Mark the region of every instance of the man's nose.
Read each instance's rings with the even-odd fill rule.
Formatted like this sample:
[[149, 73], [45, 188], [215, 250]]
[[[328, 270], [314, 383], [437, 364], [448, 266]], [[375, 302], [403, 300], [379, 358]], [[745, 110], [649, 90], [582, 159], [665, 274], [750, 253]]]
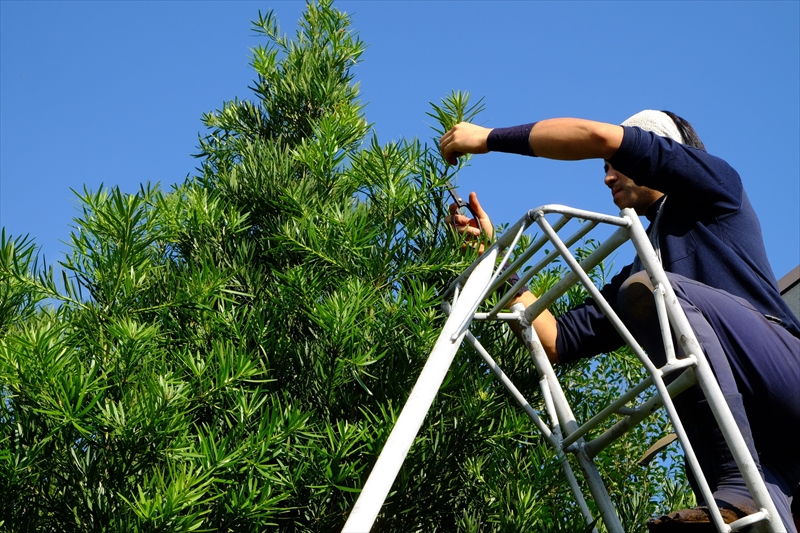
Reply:
[[616, 179], [618, 179], [615, 172], [612, 170], [608, 170], [604, 178], [604, 182], [608, 188], [613, 188], [614, 183], [618, 180]]

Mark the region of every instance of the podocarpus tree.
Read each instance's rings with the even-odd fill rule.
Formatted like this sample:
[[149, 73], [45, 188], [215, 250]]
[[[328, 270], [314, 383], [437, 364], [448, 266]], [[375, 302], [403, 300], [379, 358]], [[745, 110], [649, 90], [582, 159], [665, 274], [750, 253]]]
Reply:
[[[442, 326], [441, 292], [470, 261], [444, 227], [443, 163], [438, 153], [417, 140], [382, 144], [371, 134], [351, 71], [365, 47], [349, 27], [349, 18], [327, 2], [309, 5], [293, 40], [281, 35], [271, 12], [253, 24], [266, 43], [254, 50], [252, 100], [234, 100], [202, 118], [207, 130], [200, 140], [201, 174], [165, 192], [149, 185], [130, 195], [115, 188], [83, 192], [62, 279], [38, 264], [31, 241], [2, 236], [0, 255], [0, 379], [3, 397], [0, 419], [0, 520], [8, 531], [337, 531], [342, 526]], [[584, 529], [552, 455], [526, 418], [470, 351], [464, 348], [456, 360], [384, 506], [375, 531], [580, 531]], [[685, 494], [670, 460], [644, 470], [634, 463], [653, 438], [664, 432], [665, 420], [658, 417], [599, 458], [630, 531], [640, 531], [647, 515], [679, 502]], [[623, 353], [603, 357], [599, 362], [561, 369], [570, 391], [588, 413], [637, 376], [637, 366]], [[491, 325], [477, 331], [527, 397], [538, 402], [535, 371], [508, 329]], [[456, 92], [431, 111], [443, 128], [480, 110]], [[536, 282], [546, 286], [558, 272], [551, 271]], [[575, 291], [560, 306], [585, 296]]]

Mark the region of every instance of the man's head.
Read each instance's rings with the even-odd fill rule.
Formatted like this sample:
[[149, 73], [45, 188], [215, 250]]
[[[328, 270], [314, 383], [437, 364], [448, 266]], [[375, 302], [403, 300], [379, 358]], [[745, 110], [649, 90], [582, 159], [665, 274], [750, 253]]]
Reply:
[[[622, 125], [631, 127], [635, 126], [685, 145], [704, 150], [704, 145], [689, 122], [669, 111], [644, 110], [625, 120]], [[620, 209], [627, 208], [632, 208], [640, 215], [644, 215], [648, 208], [664, 194], [660, 192], [637, 185], [625, 175], [615, 170], [607, 161], [604, 168], [606, 175], [604, 181], [612, 191], [613, 201]]]
[[635, 126], [640, 128], [674, 140], [679, 143], [705, 151], [705, 147], [694, 129], [688, 121], [669, 111], [644, 110], [626, 119], [621, 125], [631, 127]]

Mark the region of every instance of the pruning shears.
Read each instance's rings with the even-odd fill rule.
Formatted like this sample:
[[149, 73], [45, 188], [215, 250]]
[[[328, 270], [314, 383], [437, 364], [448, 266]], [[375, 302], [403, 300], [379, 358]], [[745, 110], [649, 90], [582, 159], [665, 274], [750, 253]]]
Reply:
[[483, 234], [483, 231], [481, 223], [477, 215], [470, 206], [458, 193], [448, 178], [446, 181], [446, 186], [451, 196], [459, 209], [466, 208], [472, 216], [476, 223], [477, 227], [481, 234]]

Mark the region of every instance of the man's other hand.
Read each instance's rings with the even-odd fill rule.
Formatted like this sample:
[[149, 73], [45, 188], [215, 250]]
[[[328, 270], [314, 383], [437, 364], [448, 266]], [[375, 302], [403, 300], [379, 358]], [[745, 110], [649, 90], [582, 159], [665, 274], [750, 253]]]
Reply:
[[476, 220], [460, 214], [458, 210], [458, 205], [454, 203], [449, 206], [450, 215], [445, 218], [445, 222], [451, 225], [461, 234], [466, 234], [466, 241], [471, 245], [476, 247], [479, 253], [484, 253], [484, 242], [490, 242], [493, 236], [493, 227], [489, 216], [482, 208], [475, 192], [471, 192], [469, 196], [469, 205], [483, 229], [483, 237], [481, 237], [481, 233]]

